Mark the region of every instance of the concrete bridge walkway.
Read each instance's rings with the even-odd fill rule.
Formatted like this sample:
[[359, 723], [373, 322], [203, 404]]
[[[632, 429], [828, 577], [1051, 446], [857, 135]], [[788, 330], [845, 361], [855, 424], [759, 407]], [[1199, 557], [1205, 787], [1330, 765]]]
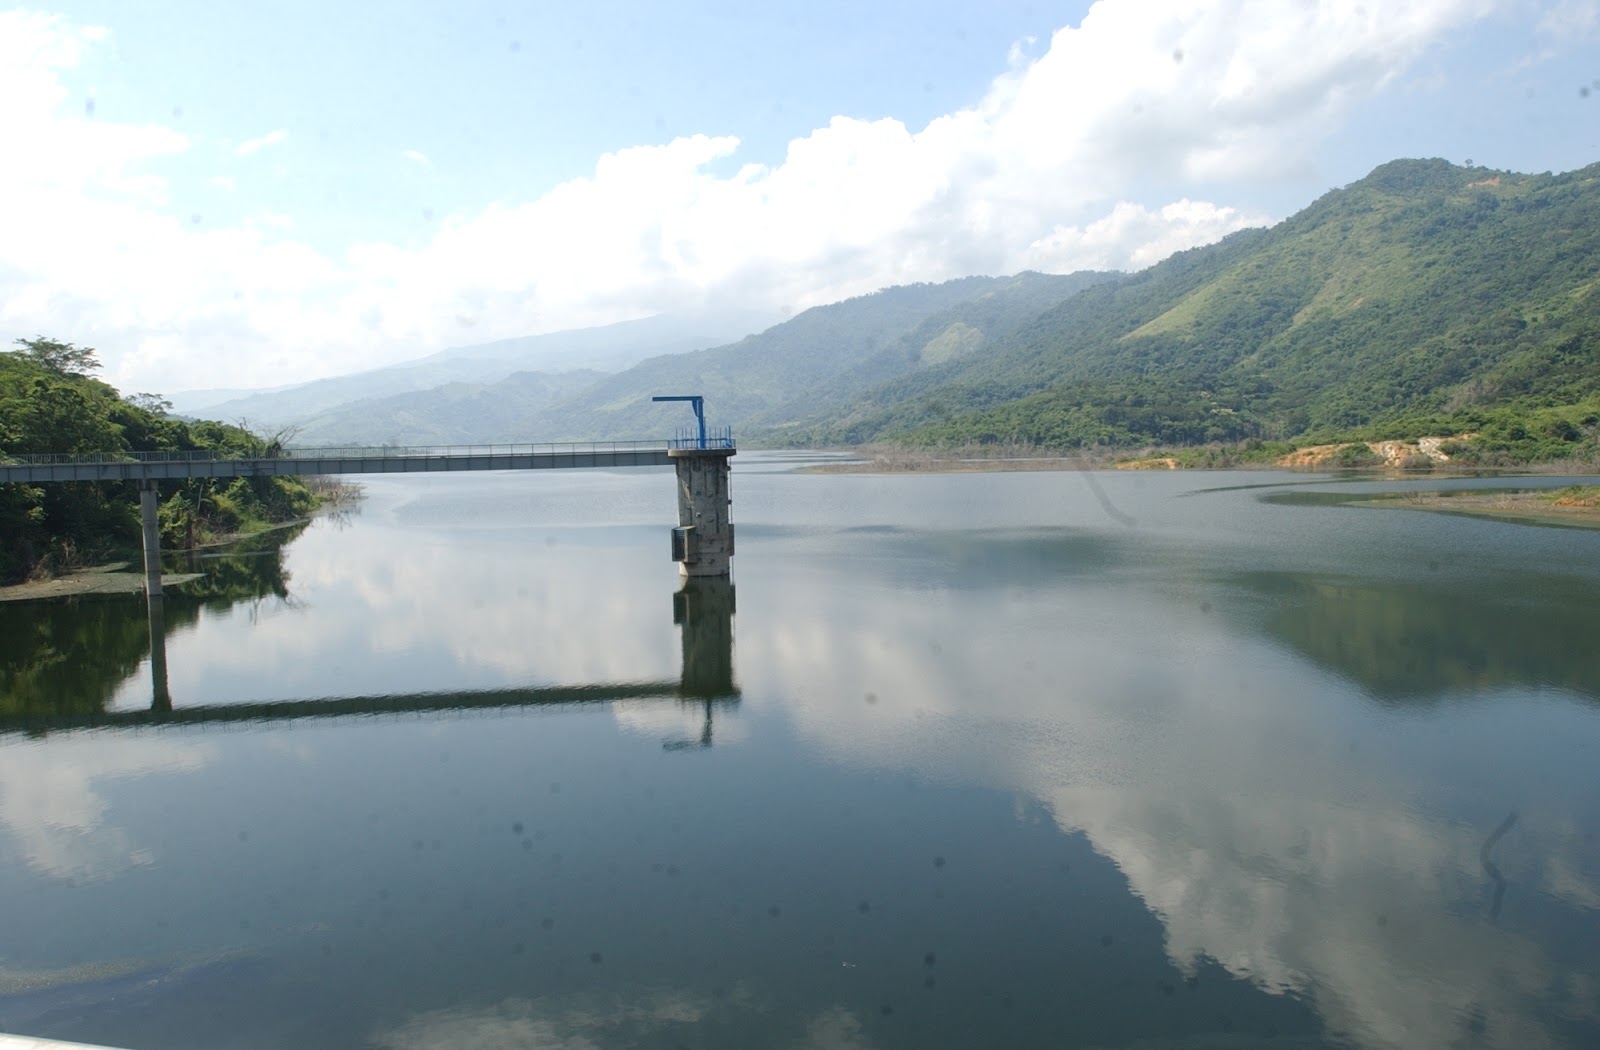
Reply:
[[702, 424], [698, 435], [669, 441], [631, 441], [414, 447], [370, 446], [319, 448], [285, 448], [270, 457], [223, 457], [212, 451], [138, 452], [114, 456], [89, 454], [35, 454], [0, 456], [0, 483], [134, 482], [140, 486], [147, 594], [161, 594], [158, 506], [158, 483], [181, 479], [513, 470], [675, 467], [678, 479], [679, 527], [672, 529], [672, 555], [684, 576], [727, 576], [734, 547], [728, 508], [731, 503], [730, 458], [737, 452], [730, 431], [708, 436]]

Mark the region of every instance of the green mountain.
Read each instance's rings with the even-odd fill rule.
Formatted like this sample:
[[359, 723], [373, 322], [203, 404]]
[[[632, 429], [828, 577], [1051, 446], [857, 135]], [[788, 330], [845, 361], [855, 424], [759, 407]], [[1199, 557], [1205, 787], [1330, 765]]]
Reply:
[[797, 427], [803, 419], [838, 410], [863, 390], [891, 378], [957, 361], [983, 358], [991, 342], [1083, 289], [1114, 277], [1108, 274], [1049, 275], [1026, 273], [1006, 278], [970, 277], [942, 283], [900, 286], [808, 310], [779, 325], [726, 346], [652, 359], [602, 380], [578, 396], [558, 404], [539, 418], [537, 439], [654, 438], [683, 427], [689, 419], [682, 405], [655, 405], [649, 400], [655, 394], [703, 394], [713, 421], [767, 432]]
[[1600, 164], [1561, 175], [1527, 175], [1457, 167], [1440, 160], [1402, 160], [1383, 165], [1359, 182], [1330, 193], [1274, 228], [1244, 232], [1082, 291], [1002, 335], [980, 355], [956, 358], [879, 382], [825, 418], [768, 434], [791, 444], [853, 443], [889, 438], [919, 443], [1017, 441], [1057, 446], [1173, 444], [1365, 433], [1390, 437], [1477, 430], [1487, 443], [1521, 455], [1554, 455], [1593, 438], [1600, 409]]
[[587, 389], [606, 374], [592, 369], [560, 373], [518, 372], [492, 383], [448, 383], [430, 389], [364, 399], [335, 406], [295, 424], [295, 443], [302, 446], [363, 444], [438, 445], [528, 441], [538, 427], [543, 412], [562, 399]]

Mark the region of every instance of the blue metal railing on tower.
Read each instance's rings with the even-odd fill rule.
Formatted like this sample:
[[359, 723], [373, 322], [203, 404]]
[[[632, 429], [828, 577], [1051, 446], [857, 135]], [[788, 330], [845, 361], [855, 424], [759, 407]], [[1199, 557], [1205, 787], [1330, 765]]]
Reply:
[[696, 418], [696, 428], [692, 431], [680, 431], [670, 447], [677, 449], [734, 449], [731, 426], [708, 432], [705, 421], [703, 395], [658, 395], [651, 398], [655, 402], [688, 402]]
[[680, 429], [668, 444], [670, 449], [735, 449], [735, 445], [731, 425], [718, 428], [708, 428], [702, 433], [699, 428]]

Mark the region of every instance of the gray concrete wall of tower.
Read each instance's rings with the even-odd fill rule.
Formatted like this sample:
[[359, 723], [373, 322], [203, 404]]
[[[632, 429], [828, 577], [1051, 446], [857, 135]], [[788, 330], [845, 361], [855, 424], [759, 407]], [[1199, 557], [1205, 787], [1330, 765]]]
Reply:
[[673, 554], [683, 576], [720, 576], [728, 574], [734, 549], [734, 527], [731, 521], [731, 458], [736, 452], [731, 448], [708, 449], [671, 449], [668, 454], [675, 466], [678, 488], [679, 527], [674, 531]]

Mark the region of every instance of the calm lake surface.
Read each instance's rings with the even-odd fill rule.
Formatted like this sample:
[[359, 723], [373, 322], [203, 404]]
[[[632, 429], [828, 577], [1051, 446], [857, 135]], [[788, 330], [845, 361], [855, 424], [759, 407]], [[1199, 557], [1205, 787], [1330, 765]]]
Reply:
[[362, 505], [236, 557], [200, 560], [207, 581], [165, 603], [168, 718], [148, 722], [155, 688], [142, 598], [0, 607], [0, 1031], [136, 1047], [838, 1047], [1596, 1047], [1600, 1029], [1600, 533], [1290, 499], [1285, 494], [1444, 486], [1255, 473], [796, 475], [791, 457], [743, 454], [734, 463], [734, 581], [680, 590], [667, 545], [676, 510], [671, 472], [557, 472], [368, 479]]

